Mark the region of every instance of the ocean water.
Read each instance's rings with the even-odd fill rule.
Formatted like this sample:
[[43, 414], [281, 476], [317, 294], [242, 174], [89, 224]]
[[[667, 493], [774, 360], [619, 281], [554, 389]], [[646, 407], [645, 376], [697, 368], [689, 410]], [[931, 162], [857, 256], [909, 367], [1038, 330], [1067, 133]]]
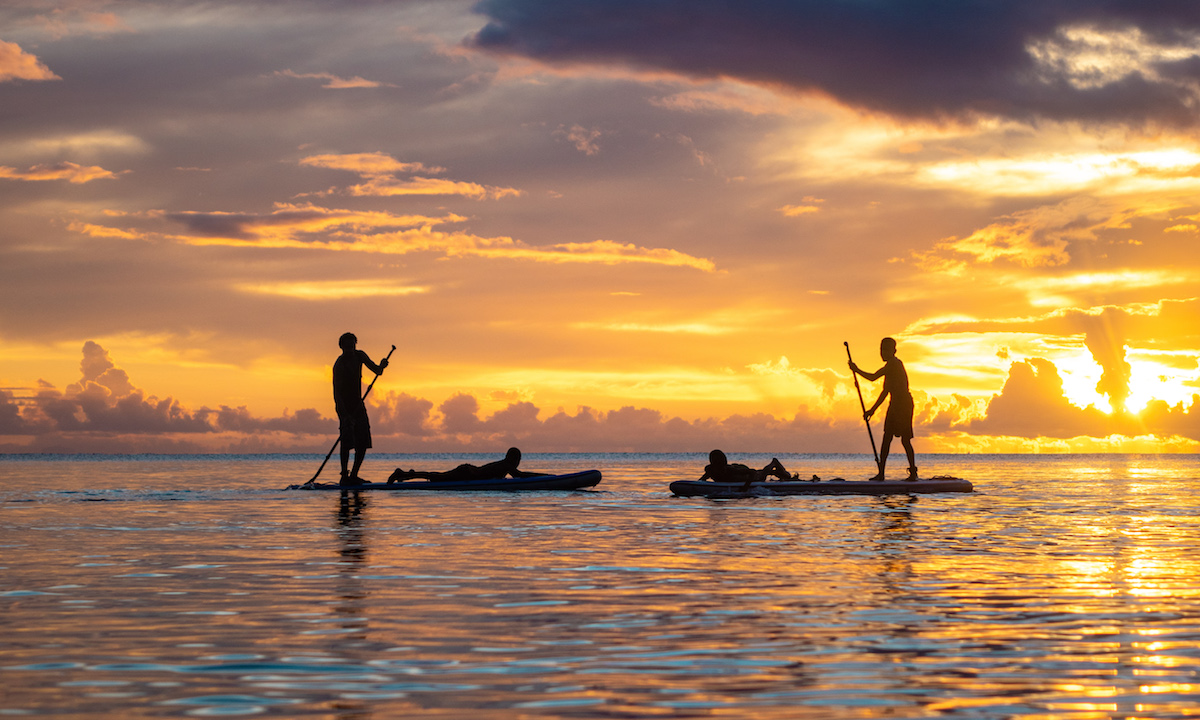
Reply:
[[[724, 500], [673, 497], [668, 482], [701, 475], [704, 455], [534, 455], [522, 467], [563, 472], [597, 467], [605, 478], [594, 491], [551, 493], [308, 493], [281, 490], [312, 477], [321, 456], [0, 457], [0, 716], [119, 718], [246, 716], [356, 720], [409, 717], [716, 718], [1174, 718], [1200, 715], [1200, 463], [1194, 455], [922, 456], [922, 474], [954, 474], [976, 483], [973, 494], [875, 497], [770, 497]], [[864, 478], [873, 468], [869, 455], [784, 455], [779, 459], [802, 476]], [[488, 456], [371, 456], [363, 474], [381, 480], [396, 466], [443, 468]], [[733, 461], [764, 465], [768, 456], [730, 454]]]

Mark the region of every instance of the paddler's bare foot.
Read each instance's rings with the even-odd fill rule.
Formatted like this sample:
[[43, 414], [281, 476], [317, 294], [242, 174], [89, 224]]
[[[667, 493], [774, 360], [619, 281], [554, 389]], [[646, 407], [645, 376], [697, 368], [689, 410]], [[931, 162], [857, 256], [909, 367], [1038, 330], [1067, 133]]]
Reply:
[[367, 483], [365, 481], [356, 475], [350, 475], [342, 477], [339, 484], [348, 487], [359, 486]]
[[909, 468], [909, 473], [906, 479], [907, 481], [911, 481], [913, 482], [918, 481], [918, 468], [914, 466]]
[[869, 479], [874, 482], [881, 482], [885, 481], [885, 477], [882, 472]]
[[389, 477], [386, 484], [391, 484], [397, 482], [402, 482], [412, 477], [413, 470], [406, 471], [398, 467]]

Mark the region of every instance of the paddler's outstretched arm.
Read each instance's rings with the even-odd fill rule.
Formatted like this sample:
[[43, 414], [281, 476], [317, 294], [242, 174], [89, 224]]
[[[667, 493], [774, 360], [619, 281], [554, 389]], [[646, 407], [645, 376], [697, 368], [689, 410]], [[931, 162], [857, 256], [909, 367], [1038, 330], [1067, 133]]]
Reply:
[[359, 353], [359, 357], [363, 364], [376, 375], [381, 375], [388, 365], [390, 361], [386, 357], [378, 364], [372, 361], [370, 357], [365, 352], [360, 350]]
[[852, 360], [849, 364], [850, 369], [855, 373], [869, 381], [874, 381], [883, 376], [888, 366], [881, 367], [877, 372], [869, 373], [862, 370]]

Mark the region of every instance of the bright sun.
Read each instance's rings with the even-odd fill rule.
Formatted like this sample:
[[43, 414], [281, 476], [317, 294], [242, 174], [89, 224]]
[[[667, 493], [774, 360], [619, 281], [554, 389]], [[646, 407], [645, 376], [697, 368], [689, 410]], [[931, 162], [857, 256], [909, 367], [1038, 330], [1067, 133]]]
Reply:
[[[1186, 373], [1154, 356], [1144, 356], [1126, 357], [1130, 366], [1129, 393], [1125, 403], [1127, 412], [1138, 414], [1153, 400], [1162, 400], [1173, 406], [1179, 403], [1188, 404], [1196, 389], [1188, 384], [1194, 378], [1194, 373]], [[1106, 413], [1113, 412], [1109, 398], [1096, 389], [1104, 372], [1085, 348], [1078, 353], [1053, 359], [1063, 381], [1063, 394], [1072, 404], [1081, 408], [1092, 406]]]

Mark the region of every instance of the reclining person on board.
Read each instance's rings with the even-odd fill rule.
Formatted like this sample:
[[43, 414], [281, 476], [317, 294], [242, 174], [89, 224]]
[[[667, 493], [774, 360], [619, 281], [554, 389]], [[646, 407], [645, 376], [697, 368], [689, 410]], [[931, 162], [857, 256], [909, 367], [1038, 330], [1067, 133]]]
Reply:
[[761, 469], [757, 470], [740, 463], [729, 463], [725, 454], [720, 449], [715, 449], [709, 453], [710, 464], [706, 466], [704, 475], [698, 480], [702, 481], [710, 479], [715, 482], [744, 482], [744, 487], [748, 487], [753, 482], [761, 482], [772, 476], [784, 481], [795, 479], [777, 459], [773, 458], [771, 462]]
[[391, 483], [413, 479], [425, 479], [433, 481], [451, 481], [497, 479], [506, 477], [521, 478], [546, 476], [546, 473], [522, 471], [517, 469], [522, 457], [519, 449], [513, 447], [508, 450], [504, 459], [478, 466], [464, 463], [449, 471], [425, 471], [396, 469], [386, 482]]

